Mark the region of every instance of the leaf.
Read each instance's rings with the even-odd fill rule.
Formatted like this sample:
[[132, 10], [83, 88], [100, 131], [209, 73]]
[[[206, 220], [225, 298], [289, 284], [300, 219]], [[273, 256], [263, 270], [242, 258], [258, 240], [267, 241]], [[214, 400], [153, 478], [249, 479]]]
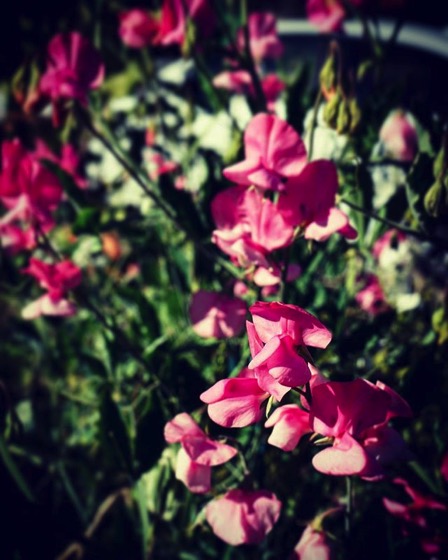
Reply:
[[430, 185], [434, 182], [433, 175], [433, 162], [431, 157], [426, 153], [420, 153], [417, 158], [408, 175], [405, 187], [405, 191], [409, 206], [414, 217], [421, 226], [427, 221], [428, 217], [424, 207], [424, 196]]
[[15, 481], [19, 488], [29, 501], [34, 502], [35, 500], [34, 496], [27, 484], [20, 471], [16, 465], [10, 453], [5, 440], [2, 433], [0, 434], [0, 456], [2, 460], [5, 467]]

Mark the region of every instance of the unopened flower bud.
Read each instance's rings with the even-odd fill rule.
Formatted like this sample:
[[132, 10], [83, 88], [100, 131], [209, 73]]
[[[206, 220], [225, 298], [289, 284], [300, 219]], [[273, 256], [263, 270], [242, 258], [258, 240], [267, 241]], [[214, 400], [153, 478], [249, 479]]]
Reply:
[[332, 99], [336, 93], [338, 81], [337, 72], [337, 63], [335, 54], [332, 50], [329, 55], [322, 68], [319, 76], [321, 89], [323, 96], [328, 100]]
[[426, 194], [424, 198], [424, 205], [426, 210], [428, 214], [436, 218], [439, 217], [447, 212], [448, 206], [447, 188], [445, 186], [443, 180], [439, 177], [429, 189]]
[[338, 107], [338, 111], [336, 125], [336, 131], [340, 134], [346, 134], [350, 131], [351, 121], [350, 104], [347, 99], [343, 99]]
[[342, 98], [340, 93], [338, 90], [335, 95], [327, 102], [324, 108], [323, 115], [324, 119], [328, 126], [332, 128], [336, 128], [337, 124], [338, 114], [339, 110], [339, 106], [342, 102]]

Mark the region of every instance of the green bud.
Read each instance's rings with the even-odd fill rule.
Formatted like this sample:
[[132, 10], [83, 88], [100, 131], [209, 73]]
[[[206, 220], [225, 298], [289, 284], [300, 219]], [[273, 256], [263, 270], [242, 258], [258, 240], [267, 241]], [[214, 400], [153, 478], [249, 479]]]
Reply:
[[434, 161], [433, 168], [434, 177], [437, 178], [442, 174], [443, 170], [444, 158], [445, 160], [444, 148], [442, 147], [439, 151]]
[[321, 89], [323, 93], [326, 97], [332, 94], [336, 90], [338, 82], [337, 71], [337, 65], [335, 53], [331, 52], [324, 64], [321, 70], [319, 77], [320, 81]]
[[325, 122], [332, 128], [336, 128], [339, 108], [340, 104], [342, 100], [341, 94], [338, 90], [335, 95], [327, 102], [324, 108], [323, 115]]
[[351, 118], [350, 105], [348, 100], [344, 99], [339, 105], [338, 110], [336, 126], [336, 131], [340, 134], [346, 134], [349, 132], [351, 125]]
[[439, 217], [445, 213], [447, 208], [446, 189], [442, 181], [439, 177], [435, 182], [429, 189], [425, 195], [424, 200], [424, 205], [426, 210], [428, 214], [436, 218]]
[[361, 121], [362, 115], [359, 105], [355, 97], [349, 100], [349, 103], [351, 119], [350, 128], [349, 133], [355, 133]]

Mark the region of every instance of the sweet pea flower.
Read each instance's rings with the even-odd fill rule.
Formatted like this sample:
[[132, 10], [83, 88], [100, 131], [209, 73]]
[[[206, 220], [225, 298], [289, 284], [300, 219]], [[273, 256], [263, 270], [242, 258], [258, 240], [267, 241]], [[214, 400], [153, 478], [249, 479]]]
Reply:
[[423, 494], [414, 488], [404, 479], [396, 478], [393, 483], [400, 484], [412, 501], [408, 504], [404, 504], [387, 498], [383, 498], [383, 505], [389, 513], [400, 520], [401, 524], [401, 529], [404, 536], [409, 536], [411, 533], [417, 537], [423, 552], [433, 557], [440, 554], [443, 548], [447, 553], [448, 545], [448, 541], [445, 536], [437, 533], [434, 522], [434, 512], [447, 512], [448, 508], [446, 504], [438, 500]]
[[[331, 332], [315, 317], [298, 306], [277, 302], [257, 302], [249, 308], [253, 319], [253, 323], [247, 321], [246, 325], [252, 357], [249, 368], [264, 371], [266, 379], [271, 379], [283, 386], [294, 387], [305, 384], [311, 377], [311, 372], [306, 360], [297, 351], [302, 347], [311, 346], [321, 348], [325, 348], [331, 340]], [[266, 387], [263, 382], [262, 386]]]
[[80, 171], [81, 158], [76, 148], [71, 144], [62, 144], [59, 155], [52, 151], [42, 140], [38, 139], [36, 143], [36, 147], [34, 153], [35, 157], [41, 160], [48, 160], [56, 163], [66, 172], [70, 175], [77, 186], [81, 189], [87, 188], [87, 181]]
[[145, 9], [135, 8], [134, 9], [126, 10], [119, 13], [119, 34], [120, 38], [125, 45], [132, 48], [142, 48], [152, 44], [158, 31], [158, 26], [157, 22]]
[[270, 268], [267, 256], [274, 250], [285, 247], [291, 244], [294, 236], [294, 229], [285, 220], [275, 204], [255, 189], [250, 189], [240, 186], [234, 186], [218, 194], [212, 201], [211, 210], [217, 228], [213, 231], [212, 240], [223, 251], [230, 256], [236, 264], [244, 267], [255, 265]]
[[[340, 0], [307, 0], [306, 6], [307, 18], [313, 24], [322, 32], [326, 33], [331, 32], [341, 31], [343, 22], [346, 16], [346, 11], [343, 4]], [[348, 0], [354, 7], [361, 7], [365, 0]]]
[[63, 316], [69, 316], [76, 313], [76, 306], [65, 298], [67, 291], [73, 289], [79, 285], [81, 281], [81, 270], [69, 260], [65, 260], [55, 264], [49, 264], [34, 258], [30, 258], [29, 266], [21, 271], [32, 276], [38, 281], [41, 288], [45, 289], [47, 293], [25, 307], [22, 311], [22, 317], [25, 319], [33, 319], [42, 315]]
[[237, 336], [243, 330], [247, 308], [245, 302], [241, 299], [216, 292], [211, 292], [200, 290], [194, 294], [191, 302], [189, 311], [193, 329], [199, 336], [206, 338], [226, 338]]
[[368, 479], [376, 479], [385, 475], [385, 466], [401, 459], [408, 459], [410, 455], [399, 433], [386, 425], [391, 418], [398, 416], [408, 417], [412, 414], [409, 406], [398, 394], [381, 382], [374, 384], [364, 379], [359, 378], [350, 382], [326, 382], [317, 384], [312, 387], [312, 403], [310, 409], [310, 421], [313, 431], [333, 440], [333, 445], [321, 451], [314, 456], [312, 463], [317, 470], [325, 474], [338, 475], [351, 475], [355, 474]]
[[387, 302], [381, 285], [377, 276], [373, 274], [369, 274], [366, 278], [366, 284], [364, 288], [357, 293], [355, 297], [356, 301], [361, 308], [363, 310], [373, 316], [383, 313], [389, 309], [389, 306]]
[[245, 131], [244, 140], [246, 160], [224, 169], [223, 174], [227, 179], [238, 184], [249, 186], [254, 185], [262, 191], [269, 190], [284, 191], [286, 180], [300, 174], [306, 164], [306, 151], [303, 141], [294, 129], [286, 122], [274, 115], [260, 113], [253, 117]]
[[292, 226], [299, 226], [303, 228], [305, 238], [323, 242], [336, 232], [349, 239], [356, 239], [357, 233], [350, 223], [347, 215], [335, 206], [336, 196], [338, 188], [338, 180], [336, 167], [333, 162], [326, 160], [318, 160], [308, 163], [298, 176], [290, 178], [284, 187], [278, 202], [278, 208], [287, 222]]
[[285, 451], [292, 451], [298, 444], [302, 436], [312, 431], [310, 427], [309, 418], [309, 413], [302, 409], [297, 404], [290, 404], [276, 408], [265, 423], [266, 428], [273, 428], [272, 432], [268, 439], [268, 443]]
[[397, 110], [390, 113], [381, 128], [379, 134], [380, 140], [383, 144], [386, 152], [389, 156], [400, 161], [409, 162], [413, 161], [418, 151], [418, 137], [414, 119], [411, 115], [400, 110]]
[[295, 546], [294, 551], [289, 560], [330, 560], [332, 556], [329, 544], [324, 532], [314, 529], [312, 525], [307, 525], [299, 541]]
[[[276, 25], [276, 17], [271, 13], [254, 12], [248, 16], [249, 44], [250, 52], [257, 65], [265, 58], [277, 58], [281, 56], [283, 52], [283, 46], [277, 34]], [[237, 35], [237, 47], [243, 53], [245, 49], [245, 39], [243, 29], [239, 29]]]
[[181, 46], [185, 43], [187, 27], [187, 19], [193, 20], [200, 33], [205, 36], [210, 35], [213, 31], [215, 22], [214, 13], [208, 0], [163, 0], [161, 13], [159, 23], [158, 32], [154, 40], [154, 44], [163, 45], [172, 45], [176, 44]]
[[234, 457], [238, 451], [231, 446], [209, 439], [188, 413], [180, 413], [165, 425], [164, 436], [167, 443], [181, 443], [181, 448], [177, 454], [176, 469], [176, 478], [184, 483], [192, 493], [205, 493], [211, 490], [211, 467], [221, 465]]
[[77, 99], [81, 104], [87, 104], [87, 95], [89, 90], [98, 88], [104, 80], [105, 69], [99, 53], [86, 38], [77, 32], [58, 34], [53, 37], [48, 46], [47, 63], [47, 68], [40, 81], [40, 90], [54, 101], [62, 98]]
[[200, 399], [208, 405], [207, 410], [209, 416], [213, 421], [221, 426], [231, 428], [241, 428], [256, 423], [261, 420], [264, 414], [263, 404], [269, 397], [269, 393], [264, 390], [259, 386], [255, 371], [245, 368], [235, 377], [218, 381], [211, 387], [200, 395]]
[[206, 518], [216, 536], [232, 546], [237, 546], [243, 544], [259, 544], [272, 529], [280, 514], [282, 504], [273, 493], [264, 490], [254, 491], [235, 489], [229, 491], [221, 497], [210, 502], [206, 507], [205, 512]]

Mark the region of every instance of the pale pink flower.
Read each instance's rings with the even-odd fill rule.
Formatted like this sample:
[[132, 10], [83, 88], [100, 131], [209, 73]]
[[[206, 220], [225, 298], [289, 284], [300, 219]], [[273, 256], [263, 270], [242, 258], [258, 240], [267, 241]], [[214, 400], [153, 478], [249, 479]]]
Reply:
[[357, 293], [355, 297], [356, 301], [361, 308], [372, 316], [375, 316], [388, 310], [389, 306], [387, 302], [381, 285], [377, 276], [373, 274], [369, 274], [366, 278], [366, 284], [364, 288]]
[[254, 185], [262, 190], [284, 191], [286, 179], [299, 175], [306, 164], [306, 150], [303, 141], [294, 129], [285, 121], [273, 115], [260, 113], [251, 120], [244, 134], [244, 140], [246, 160], [224, 169], [223, 173], [226, 178], [238, 184], [249, 186]]
[[269, 398], [269, 393], [260, 388], [255, 372], [246, 368], [241, 371], [237, 377], [221, 380], [200, 395], [200, 399], [208, 405], [207, 409], [209, 417], [216, 423], [224, 427], [239, 428], [253, 424], [261, 420], [264, 414], [263, 403]]
[[273, 493], [264, 490], [254, 491], [236, 489], [229, 491], [221, 497], [214, 500], [207, 505], [205, 511], [206, 518], [216, 536], [232, 546], [237, 546], [243, 544], [256, 544], [261, 542], [272, 529], [280, 514], [282, 504]]
[[70, 290], [75, 288], [81, 283], [82, 275], [81, 270], [69, 260], [65, 260], [55, 264], [49, 264], [35, 258], [31, 258], [28, 267], [21, 271], [32, 276], [38, 281], [41, 288], [45, 289], [47, 293], [25, 307], [22, 312], [22, 317], [26, 319], [33, 319], [42, 315], [67, 316], [73, 315], [76, 311], [76, 306], [65, 298], [66, 293]]
[[302, 409], [297, 404], [290, 404], [276, 408], [265, 423], [266, 428], [273, 428], [272, 432], [268, 439], [268, 443], [285, 451], [292, 451], [298, 444], [303, 435], [311, 432], [309, 417], [309, 413]]
[[243, 330], [247, 308], [246, 304], [243, 300], [217, 292], [211, 292], [200, 290], [194, 294], [191, 302], [189, 311], [193, 329], [198, 335], [207, 338], [211, 337], [220, 338], [226, 338], [237, 336]]
[[[336, 32], [341, 30], [343, 22], [346, 16], [346, 11], [342, 1], [338, 0], [307, 0], [306, 9], [308, 19], [312, 23], [322, 32]], [[365, 0], [348, 0], [353, 6], [358, 7], [362, 6], [365, 2]]]
[[91, 45], [90, 41], [77, 32], [72, 32], [55, 35], [48, 45], [47, 62], [47, 67], [40, 81], [40, 91], [54, 101], [61, 99], [75, 99], [83, 104], [87, 104], [87, 95], [89, 90], [98, 88], [104, 80], [105, 68], [98, 51]]
[[305, 239], [313, 239], [317, 241], [324, 241], [337, 232], [351, 240], [357, 236], [356, 230], [352, 227], [346, 214], [336, 207], [336, 194], [339, 186], [336, 167], [333, 162], [326, 160], [316, 160], [306, 165], [300, 175], [291, 178], [285, 185], [278, 202], [279, 209], [286, 221], [292, 226], [301, 226], [304, 230]]
[[316, 317], [297, 306], [275, 302], [257, 302], [249, 308], [253, 318], [253, 323], [246, 321], [250, 349], [253, 358], [249, 365], [250, 370], [256, 368], [264, 371], [279, 384], [288, 387], [295, 387], [305, 384], [312, 376], [306, 360], [297, 352], [300, 347], [309, 346], [324, 348], [328, 345], [331, 339], [331, 333]]
[[134, 8], [119, 13], [119, 35], [123, 43], [129, 47], [134, 48], [142, 48], [152, 44], [158, 31], [158, 22], [146, 9]]
[[399, 433], [386, 425], [391, 418], [398, 416], [406, 417], [412, 415], [409, 406], [397, 393], [379, 381], [375, 385], [364, 379], [359, 379], [349, 382], [325, 382], [312, 386], [312, 403], [310, 409], [310, 420], [313, 431], [326, 437], [333, 438], [333, 446], [324, 449], [315, 455], [312, 462], [314, 467], [322, 473], [336, 475], [357, 475], [371, 479], [379, 478], [385, 475], [385, 467], [398, 460], [409, 459], [410, 455]]
[[[283, 52], [283, 46], [277, 34], [276, 25], [276, 18], [274, 14], [270, 13], [255, 12], [250, 14], [248, 18], [249, 44], [250, 51], [255, 62], [258, 64], [265, 58], [277, 58], [281, 56]], [[237, 36], [237, 45], [240, 51], [244, 53], [245, 45], [245, 41], [243, 29], [239, 29]]]
[[211, 467], [220, 465], [232, 459], [237, 453], [236, 449], [226, 444], [215, 441], [208, 437], [188, 413], [180, 413], [165, 425], [164, 436], [167, 443], [180, 443], [182, 447], [178, 453], [176, 463], [176, 478], [183, 482], [192, 493], [207, 493], [211, 488]]
[[401, 110], [397, 110], [389, 114], [382, 126], [379, 133], [380, 139], [383, 143], [387, 153], [395, 159], [409, 162], [413, 161], [418, 151], [418, 136], [415, 124], [410, 116]]
[[331, 560], [331, 550], [328, 541], [324, 532], [314, 529], [312, 525], [307, 525], [299, 541], [295, 546], [294, 551], [289, 560]]

